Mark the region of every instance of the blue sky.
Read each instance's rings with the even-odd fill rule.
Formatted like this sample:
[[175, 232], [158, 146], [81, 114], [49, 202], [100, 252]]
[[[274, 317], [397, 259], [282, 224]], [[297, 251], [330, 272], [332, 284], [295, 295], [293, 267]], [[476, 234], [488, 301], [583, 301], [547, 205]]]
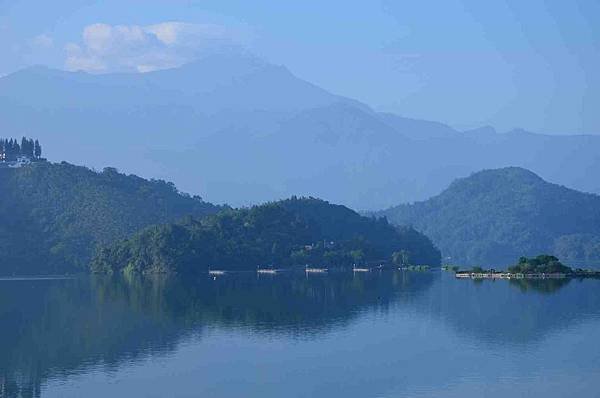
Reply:
[[[244, 48], [274, 63], [285, 65], [298, 76], [336, 93], [364, 101], [378, 110], [391, 111], [405, 116], [441, 121], [463, 129], [489, 124], [502, 131], [517, 127], [548, 133], [600, 133], [600, 76], [600, 4], [597, 0], [549, 1], [533, 0], [504, 1], [456, 0], [434, 1], [317, 1], [285, 2], [275, 1], [111, 0], [103, 1], [77, 0], [34, 1], [0, 0], [0, 76], [32, 64], [44, 64], [65, 69], [86, 69], [95, 73], [130, 69], [143, 71], [181, 63], [201, 56], [209, 47], [232, 46]], [[176, 32], [177, 43], [170, 41]]]

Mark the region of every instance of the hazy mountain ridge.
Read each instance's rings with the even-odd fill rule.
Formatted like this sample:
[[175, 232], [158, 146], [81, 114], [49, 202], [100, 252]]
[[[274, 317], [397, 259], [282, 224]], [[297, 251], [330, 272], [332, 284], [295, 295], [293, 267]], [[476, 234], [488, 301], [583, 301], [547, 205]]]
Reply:
[[108, 163], [126, 172], [173, 181], [184, 191], [201, 194], [212, 202], [228, 202], [235, 205], [259, 203], [296, 194], [318, 196], [359, 209], [383, 208], [397, 203], [424, 199], [438, 192], [459, 176], [483, 169], [516, 165], [528, 168], [548, 179], [588, 192], [600, 192], [600, 183], [594, 176], [600, 173], [600, 136], [548, 136], [516, 131], [500, 134], [489, 128], [463, 133], [441, 123], [411, 119], [374, 111], [360, 102], [332, 94], [295, 76], [284, 67], [272, 65], [252, 57], [216, 56], [178, 68], [141, 74], [94, 75], [34, 67], [0, 78], [0, 128], [12, 135], [34, 135], [43, 140], [52, 158], [99, 168]]
[[449, 262], [468, 265], [508, 265], [520, 256], [541, 253], [551, 253], [568, 262], [573, 262], [577, 265], [593, 265], [600, 260], [600, 196], [581, 192], [545, 181], [533, 172], [517, 167], [510, 167], [493, 170], [485, 170], [457, 180], [441, 193], [425, 201], [402, 205], [377, 213], [388, 217], [392, 222], [412, 225], [432, 239]]

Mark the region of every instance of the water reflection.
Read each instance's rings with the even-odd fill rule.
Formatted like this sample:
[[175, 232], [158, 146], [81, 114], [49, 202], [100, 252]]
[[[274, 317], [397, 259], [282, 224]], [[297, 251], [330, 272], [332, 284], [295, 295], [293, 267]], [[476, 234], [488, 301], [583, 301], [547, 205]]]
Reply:
[[67, 375], [95, 364], [101, 364], [107, 368], [115, 368], [119, 363], [143, 356], [164, 353], [174, 350], [181, 339], [191, 334], [201, 335], [205, 327], [236, 327], [267, 333], [287, 334], [296, 338], [307, 338], [335, 327], [342, 327], [363, 311], [386, 311], [392, 302], [425, 290], [433, 281], [433, 274], [390, 273], [383, 277], [377, 273], [356, 275], [344, 273], [308, 277], [296, 275], [257, 276], [250, 274], [238, 274], [215, 279], [203, 278], [191, 281], [175, 277], [134, 278], [101, 277], [58, 281], [5, 281], [0, 287], [0, 397], [39, 396], [41, 380], [53, 375]]
[[525, 347], [541, 341], [545, 335], [562, 328], [566, 328], [600, 313], [600, 281], [587, 279], [532, 279], [510, 280], [479, 280], [447, 281], [440, 290], [441, 299], [427, 309], [434, 312], [463, 335], [471, 336], [484, 341], [489, 344], [503, 345], [510, 344]]
[[560, 289], [566, 286], [571, 280], [570, 278], [564, 278], [562, 279], [513, 279], [509, 280], [510, 284], [518, 288], [525, 293], [531, 291], [550, 294], [555, 292]]
[[200, 338], [209, 329], [237, 330], [247, 334], [270, 335], [290, 341], [318, 338], [332, 331], [350, 327], [355, 320], [365, 315], [378, 314], [382, 317], [413, 313], [417, 316], [439, 319], [462, 336], [482, 340], [490, 344], [533, 344], [547, 333], [600, 314], [600, 296], [599, 281], [538, 280], [508, 281], [457, 281], [448, 274], [388, 271], [360, 274], [344, 273], [324, 275], [275, 275], [235, 274], [216, 279], [203, 278], [192, 280], [173, 277], [139, 278], [93, 277], [70, 280], [0, 281], [0, 397], [39, 396], [41, 383], [51, 377], [64, 377], [85, 371], [93, 365], [116, 370], [121, 364], [176, 351], [179, 343], [192, 336]]

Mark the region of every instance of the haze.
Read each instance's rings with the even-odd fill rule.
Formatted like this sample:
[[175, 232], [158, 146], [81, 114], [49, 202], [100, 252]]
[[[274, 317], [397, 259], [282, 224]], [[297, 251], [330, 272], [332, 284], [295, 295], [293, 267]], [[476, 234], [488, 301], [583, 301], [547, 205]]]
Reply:
[[[360, 100], [380, 111], [387, 111], [410, 117], [440, 121], [459, 129], [491, 125], [503, 132], [517, 127], [549, 134], [600, 133], [600, 117], [593, 106], [600, 100], [600, 81], [592, 74], [600, 68], [600, 26], [596, 23], [600, 4], [593, 0], [565, 2], [535, 0], [482, 2], [465, 0], [406, 2], [384, 1], [277, 2], [259, 1], [144, 1], [130, 0], [108, 1], [73, 0], [54, 2], [25, 1], [0, 1], [0, 76], [34, 64], [100, 73], [120, 70], [142, 71], [184, 63], [201, 57], [206, 50], [233, 46], [246, 49], [272, 63], [285, 65], [296, 75], [335, 93]], [[92, 28], [99, 22], [114, 33]], [[116, 34], [118, 29], [126, 29], [130, 33]], [[142, 35], [134, 31], [139, 28], [146, 32]]]
[[11, 397], [298, 397], [598, 397], [600, 303], [600, 0], [289, 1], [265, 0], [0, 0], [0, 398]]

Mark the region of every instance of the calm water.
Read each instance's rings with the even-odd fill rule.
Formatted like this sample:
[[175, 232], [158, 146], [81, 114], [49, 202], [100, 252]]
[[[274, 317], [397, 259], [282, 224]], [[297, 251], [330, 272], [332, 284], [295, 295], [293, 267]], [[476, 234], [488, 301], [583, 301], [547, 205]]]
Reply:
[[505, 397], [509, 396], [600, 397], [600, 280], [546, 281], [516, 283], [505, 281], [458, 281], [445, 272], [415, 273], [386, 271], [366, 274], [296, 275], [229, 275], [217, 279], [179, 280], [175, 278], [127, 279], [89, 277], [69, 280], [0, 280], [0, 397], [27, 396], [60, 397], [262, 397]]

